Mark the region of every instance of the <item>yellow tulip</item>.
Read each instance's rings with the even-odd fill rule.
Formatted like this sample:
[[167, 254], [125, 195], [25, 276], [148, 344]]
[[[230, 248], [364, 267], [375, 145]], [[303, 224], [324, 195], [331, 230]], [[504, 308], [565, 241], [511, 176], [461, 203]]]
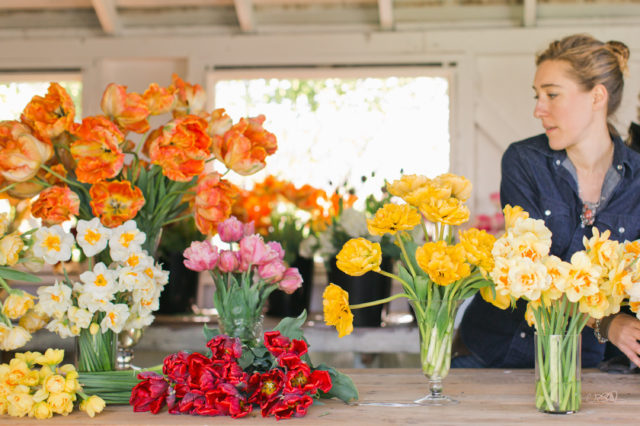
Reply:
[[405, 196], [412, 193], [428, 184], [431, 180], [425, 176], [419, 175], [404, 175], [398, 180], [386, 184], [387, 189], [390, 194], [404, 199]]
[[421, 222], [421, 215], [411, 206], [406, 204], [400, 205], [390, 203], [385, 205], [376, 212], [373, 219], [367, 220], [369, 234], [381, 236], [387, 233], [393, 235], [397, 232], [412, 229]]
[[335, 326], [340, 337], [350, 334], [353, 330], [353, 315], [350, 309], [348, 299], [348, 293], [338, 286], [330, 282], [323, 294], [323, 309], [325, 324], [331, 326]]
[[3, 236], [6, 232], [10, 223], [9, 217], [8, 213], [0, 213], [0, 236]]
[[23, 328], [19, 326], [10, 327], [10, 328], [3, 324], [0, 324], [0, 336], [2, 340], [0, 342], [0, 349], [8, 351], [16, 349], [21, 347], [25, 345], [31, 338], [31, 334]]
[[415, 255], [418, 265], [428, 274], [432, 281], [441, 286], [445, 286], [470, 275], [471, 270], [466, 260], [465, 250], [461, 244], [450, 246], [443, 241], [427, 243], [417, 249]]
[[468, 221], [470, 213], [468, 207], [463, 204], [463, 202], [455, 198], [448, 198], [446, 199], [434, 199], [424, 202], [419, 205], [420, 212], [430, 221], [436, 223], [443, 223], [449, 225], [459, 225], [467, 221]]
[[104, 409], [106, 404], [99, 396], [94, 395], [82, 401], [80, 405], [80, 410], [85, 411], [89, 416], [93, 418], [96, 414], [102, 412]]
[[479, 267], [485, 271], [491, 271], [494, 266], [494, 260], [492, 254], [492, 250], [496, 240], [495, 236], [492, 235], [483, 230], [479, 230], [475, 228], [472, 228], [468, 230], [459, 232], [460, 242], [464, 248], [467, 256], [467, 259], [470, 263]]
[[345, 273], [352, 276], [360, 276], [370, 271], [380, 271], [380, 266], [382, 258], [382, 251], [379, 243], [374, 243], [363, 238], [356, 238], [348, 241], [343, 247], [336, 257], [336, 264], [339, 269]]
[[472, 189], [472, 185], [470, 181], [463, 176], [456, 175], [451, 173], [447, 173], [439, 176], [435, 179], [438, 183], [442, 184], [451, 188], [451, 196], [464, 202], [470, 197]]
[[511, 299], [509, 295], [504, 295], [500, 293], [496, 292], [495, 297], [494, 296], [491, 287], [487, 286], [480, 289], [480, 294], [482, 298], [486, 301], [499, 308], [504, 310], [511, 306]]
[[11, 319], [17, 319], [21, 317], [30, 309], [34, 306], [34, 296], [28, 293], [20, 291], [16, 291], [16, 292], [9, 295], [5, 300], [2, 308], [2, 312]]

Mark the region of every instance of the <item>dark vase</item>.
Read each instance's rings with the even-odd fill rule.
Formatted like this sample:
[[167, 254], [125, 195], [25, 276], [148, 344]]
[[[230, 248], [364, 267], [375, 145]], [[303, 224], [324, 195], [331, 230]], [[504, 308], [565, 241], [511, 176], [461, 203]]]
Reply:
[[[349, 293], [349, 304], [352, 305], [368, 302], [385, 298], [390, 296], [391, 288], [391, 279], [375, 272], [368, 272], [361, 276], [350, 276], [341, 271], [336, 266], [335, 257], [328, 272], [329, 282], [337, 285]], [[381, 323], [382, 308], [387, 304], [381, 304], [370, 307], [353, 310], [353, 325], [363, 327], [379, 327]], [[388, 257], [383, 257], [381, 265], [381, 270], [390, 271], [392, 267], [392, 259]]]
[[163, 263], [163, 269], [169, 270], [169, 281], [165, 286], [160, 296], [158, 313], [166, 314], [192, 313], [191, 307], [196, 302], [198, 283], [198, 272], [187, 269], [183, 262], [184, 258], [181, 252], [173, 252], [160, 256], [159, 262]]
[[308, 314], [313, 286], [314, 262], [312, 258], [297, 257], [296, 261], [290, 267], [296, 267], [299, 271], [303, 280], [302, 287], [298, 288], [294, 293], [288, 294], [280, 290], [276, 290], [269, 294], [267, 315], [278, 317], [297, 317], [306, 309]]

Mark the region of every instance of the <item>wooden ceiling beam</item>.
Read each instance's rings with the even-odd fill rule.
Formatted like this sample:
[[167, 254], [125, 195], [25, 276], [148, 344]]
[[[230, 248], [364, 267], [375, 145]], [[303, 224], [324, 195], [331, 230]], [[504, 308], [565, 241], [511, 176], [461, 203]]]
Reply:
[[91, 2], [104, 32], [109, 35], [118, 35], [122, 30], [122, 25], [116, 9], [115, 0], [91, 0]]
[[393, 0], [378, 0], [379, 19], [381, 28], [384, 30], [389, 30], [393, 29], [394, 25], [393, 6]]
[[240, 27], [243, 32], [251, 32], [255, 31], [255, 21], [252, 0], [234, 0], [234, 2], [236, 13]]

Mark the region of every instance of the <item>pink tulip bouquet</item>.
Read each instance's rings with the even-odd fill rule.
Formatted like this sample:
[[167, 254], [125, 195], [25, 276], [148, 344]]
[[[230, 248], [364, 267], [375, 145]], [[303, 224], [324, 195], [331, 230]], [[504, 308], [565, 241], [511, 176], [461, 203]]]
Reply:
[[233, 337], [239, 337], [246, 346], [255, 346], [262, 331], [262, 312], [266, 300], [273, 290], [281, 290], [291, 294], [302, 285], [302, 279], [297, 269], [288, 267], [284, 260], [284, 251], [278, 242], [265, 242], [261, 236], [255, 233], [253, 224], [244, 224], [233, 216], [218, 225], [218, 234], [221, 241], [229, 246], [220, 248], [212, 244], [209, 240], [193, 242], [184, 252], [186, 268], [196, 271], [209, 271], [213, 278], [216, 288], [214, 296], [214, 304], [219, 315], [219, 324], [223, 333]]

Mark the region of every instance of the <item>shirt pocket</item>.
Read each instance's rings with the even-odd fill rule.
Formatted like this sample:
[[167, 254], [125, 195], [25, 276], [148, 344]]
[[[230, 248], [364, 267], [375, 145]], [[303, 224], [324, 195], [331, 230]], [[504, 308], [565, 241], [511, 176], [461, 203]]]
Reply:
[[605, 213], [604, 212], [597, 215], [595, 225], [601, 233], [607, 230], [611, 231], [610, 240], [623, 241], [627, 240], [632, 241], [638, 239], [640, 236], [640, 219], [636, 216], [619, 214]]
[[568, 248], [571, 242], [572, 237], [575, 230], [575, 223], [574, 215], [570, 206], [561, 200], [554, 199], [550, 198], [542, 197], [540, 201], [541, 207], [540, 212], [546, 226], [552, 233], [552, 247], [551, 252], [557, 254], [564, 253]]

